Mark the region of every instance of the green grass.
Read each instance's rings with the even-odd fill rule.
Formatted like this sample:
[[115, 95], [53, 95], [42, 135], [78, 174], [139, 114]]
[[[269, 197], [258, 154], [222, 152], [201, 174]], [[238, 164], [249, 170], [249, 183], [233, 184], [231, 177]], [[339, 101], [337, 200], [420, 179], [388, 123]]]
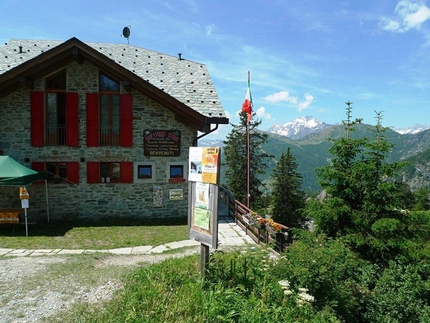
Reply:
[[21, 225], [4, 225], [0, 226], [0, 248], [37, 249], [107, 249], [136, 246], [149, 245], [156, 246], [170, 242], [188, 239], [187, 226], [184, 219], [164, 219], [155, 221], [134, 221], [128, 220], [114, 221], [110, 221], [102, 223], [86, 222], [46, 223], [39, 223], [28, 227], [29, 236], [26, 238], [25, 226]]
[[163, 322], [168, 323], [184, 322], [188, 323], [213, 322], [270, 322], [296, 322], [321, 323], [325, 322], [340, 323], [329, 310], [317, 310], [308, 304], [298, 308], [293, 298], [290, 302], [284, 295], [277, 278], [260, 265], [263, 260], [268, 260], [268, 251], [254, 252], [217, 253], [212, 256], [207, 279], [201, 280], [199, 269], [199, 256], [190, 256], [179, 259], [168, 259], [163, 262], [131, 271], [124, 280], [124, 289], [118, 291], [110, 301], [97, 304], [76, 303], [71, 310], [49, 318], [45, 318], [44, 322], [117, 323]]

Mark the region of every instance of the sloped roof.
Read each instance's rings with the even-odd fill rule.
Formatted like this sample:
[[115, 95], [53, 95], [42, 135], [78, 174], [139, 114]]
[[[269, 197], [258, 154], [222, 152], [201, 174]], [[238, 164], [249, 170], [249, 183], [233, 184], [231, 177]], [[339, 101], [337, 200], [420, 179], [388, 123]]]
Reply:
[[228, 121], [208, 71], [205, 65], [127, 44], [91, 43], [84, 43], [76, 38], [72, 38], [65, 42], [59, 41], [13, 39], [4, 45], [0, 47], [0, 98], [23, 86], [31, 86], [31, 82], [59, 68], [68, 62], [87, 60], [112, 76], [128, 83], [137, 90], [174, 111], [178, 119], [194, 126], [201, 131], [208, 131], [207, 125], [214, 124], [227, 124]]

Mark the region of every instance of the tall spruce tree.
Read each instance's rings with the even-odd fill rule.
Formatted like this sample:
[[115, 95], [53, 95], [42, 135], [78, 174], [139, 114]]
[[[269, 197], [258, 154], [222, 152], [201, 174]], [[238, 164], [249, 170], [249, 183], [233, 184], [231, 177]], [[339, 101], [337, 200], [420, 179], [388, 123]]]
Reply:
[[352, 102], [347, 102], [347, 120], [343, 122], [345, 129], [344, 137], [335, 141], [329, 151], [333, 156], [330, 165], [319, 168], [317, 172], [322, 187], [327, 193], [327, 198], [310, 214], [314, 218], [318, 229], [332, 237], [341, 237], [349, 243], [351, 247], [365, 257], [378, 262], [385, 262], [397, 255], [404, 247], [407, 228], [407, 218], [399, 211], [404, 208], [403, 184], [394, 180], [403, 163], [385, 163], [384, 161], [393, 146], [382, 136], [385, 129], [381, 125], [382, 113], [377, 113], [377, 124], [374, 128], [376, 136], [372, 139], [366, 138], [353, 139], [352, 134], [356, 124], [361, 122], [361, 119], [351, 120]]
[[[224, 164], [227, 168], [225, 174], [227, 181], [227, 188], [234, 193], [235, 199], [245, 204], [247, 200], [247, 170], [248, 166], [247, 153], [247, 114], [244, 112], [240, 112], [240, 124], [232, 124], [232, 129], [224, 142], [224, 151], [225, 159]], [[259, 175], [263, 174], [266, 167], [266, 158], [270, 156], [261, 149], [261, 145], [267, 141], [267, 134], [261, 132], [257, 129], [261, 122], [252, 119], [249, 124], [250, 130], [250, 205], [251, 209], [255, 210], [261, 207], [262, 199], [262, 193], [260, 189], [262, 185]]]
[[305, 205], [305, 193], [301, 190], [302, 178], [301, 174], [297, 172], [297, 165], [295, 157], [291, 154], [289, 146], [286, 153], [287, 154], [282, 153], [276, 167], [273, 171], [274, 184], [274, 189], [272, 195], [272, 207], [273, 205], [272, 217], [275, 221], [283, 224], [289, 227], [302, 227], [306, 219], [303, 214], [303, 209]]

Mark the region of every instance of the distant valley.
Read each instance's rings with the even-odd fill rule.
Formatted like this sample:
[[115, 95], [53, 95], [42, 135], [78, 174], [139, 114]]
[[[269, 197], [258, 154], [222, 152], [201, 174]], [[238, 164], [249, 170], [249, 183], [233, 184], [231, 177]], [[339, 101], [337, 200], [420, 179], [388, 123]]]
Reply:
[[[299, 171], [303, 177], [303, 190], [310, 192], [315, 192], [320, 190], [314, 169], [328, 164], [330, 157], [328, 150], [332, 144], [328, 138], [337, 139], [344, 135], [344, 125], [329, 125], [317, 122], [313, 117], [304, 117], [288, 125], [297, 127], [290, 134], [294, 139], [278, 133], [273, 133], [274, 129], [284, 134], [288, 127], [273, 127], [267, 131], [268, 141], [262, 146], [263, 150], [273, 157], [269, 160], [268, 171], [263, 176], [264, 183], [269, 187], [272, 180], [271, 173], [281, 155], [289, 147], [297, 162]], [[387, 158], [387, 162], [407, 161], [411, 164], [402, 171], [402, 180], [414, 190], [420, 187], [430, 185], [430, 129], [414, 133], [413, 129], [404, 134], [388, 129], [384, 134], [388, 142], [394, 144], [393, 149]], [[353, 133], [353, 137], [374, 137], [375, 133], [370, 125], [360, 124]], [[199, 141], [199, 146], [223, 146], [222, 140], [208, 142], [203, 139]], [[302, 125], [307, 122], [315, 131], [311, 131]], [[300, 133], [299, 128], [308, 134]]]

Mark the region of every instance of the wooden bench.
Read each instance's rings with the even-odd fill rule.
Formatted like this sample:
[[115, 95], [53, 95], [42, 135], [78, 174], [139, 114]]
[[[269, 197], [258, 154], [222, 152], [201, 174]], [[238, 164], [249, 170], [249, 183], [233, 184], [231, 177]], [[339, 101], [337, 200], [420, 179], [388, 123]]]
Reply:
[[24, 211], [21, 209], [0, 209], [0, 224], [19, 224], [20, 222], [20, 220], [19, 215]]

